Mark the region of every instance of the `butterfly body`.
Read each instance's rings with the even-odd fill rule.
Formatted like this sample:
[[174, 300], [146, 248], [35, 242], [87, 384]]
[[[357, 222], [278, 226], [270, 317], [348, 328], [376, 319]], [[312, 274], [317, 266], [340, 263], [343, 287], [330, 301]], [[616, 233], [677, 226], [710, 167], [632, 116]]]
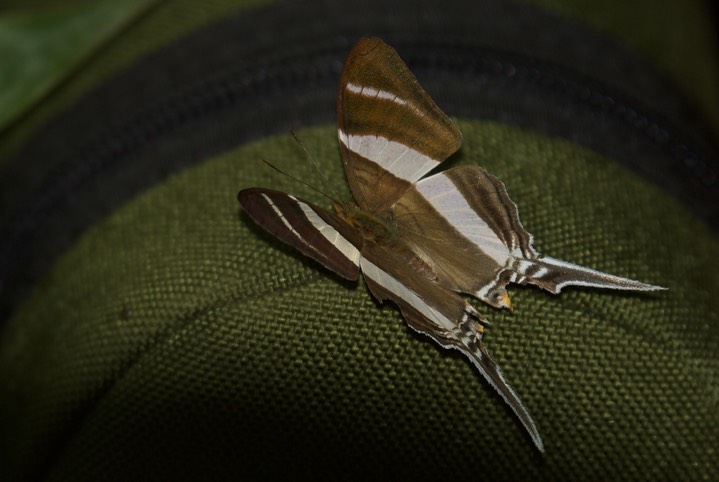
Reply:
[[462, 139], [458, 128], [432, 101], [392, 48], [377, 39], [361, 39], [350, 52], [341, 77], [338, 99], [338, 137], [342, 158], [354, 201], [336, 202], [333, 213], [283, 192], [253, 187], [239, 192], [238, 199], [249, 215], [267, 231], [346, 279], [357, 280], [361, 271], [368, 289], [377, 300], [393, 300], [411, 328], [430, 337], [444, 347], [456, 349], [463, 353], [510, 406], [540, 451], [545, 448], [535, 422], [481, 342], [487, 321], [462, 295], [470, 295], [496, 308], [512, 308], [506, 288], [509, 283], [533, 284], [555, 294], [568, 285], [647, 291], [661, 288], [540, 255], [533, 247], [533, 238], [521, 225], [516, 205], [511, 200], [502, 181], [478, 166], [460, 166], [424, 177], [460, 147]]
[[361, 209], [357, 205], [351, 202], [339, 203], [335, 204], [335, 210], [338, 216], [355, 228], [363, 235], [363, 239], [367, 241], [379, 243], [388, 243], [397, 241], [397, 230], [393, 228], [391, 220], [377, 215]]

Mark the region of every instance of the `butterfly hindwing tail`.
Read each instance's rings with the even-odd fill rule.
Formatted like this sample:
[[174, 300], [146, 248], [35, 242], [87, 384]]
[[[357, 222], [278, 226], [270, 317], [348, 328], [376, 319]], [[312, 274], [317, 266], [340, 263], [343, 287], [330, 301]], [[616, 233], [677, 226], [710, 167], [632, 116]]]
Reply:
[[403, 260], [393, 259], [387, 252], [383, 258], [385, 262], [381, 269], [373, 261], [375, 252], [371, 249], [362, 252], [361, 267], [366, 284], [374, 296], [381, 301], [388, 299], [397, 304], [409, 326], [416, 331], [428, 336], [444, 347], [456, 349], [469, 358], [489, 384], [493, 386], [515, 413], [540, 451], [544, 452], [544, 446], [538, 430], [531, 416], [517, 394], [505, 379], [498, 365], [491, 359], [482, 342], [482, 333], [487, 320], [459, 295], [424, 277], [415, 275], [403, 268]]
[[521, 260], [516, 272], [518, 276], [517, 283], [522, 284], [533, 284], [557, 295], [565, 286], [581, 286], [622, 290], [649, 291], [662, 290], [667, 288], [652, 285], [631, 279], [621, 277], [546, 256], [533, 259]]

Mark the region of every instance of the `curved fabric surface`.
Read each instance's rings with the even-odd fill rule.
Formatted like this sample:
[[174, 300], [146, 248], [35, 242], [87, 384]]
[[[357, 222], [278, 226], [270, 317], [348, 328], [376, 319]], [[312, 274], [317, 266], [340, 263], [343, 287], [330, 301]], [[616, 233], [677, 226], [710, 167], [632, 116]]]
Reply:
[[[77, 235], [127, 199], [175, 171], [254, 138], [333, 119], [338, 72], [348, 48], [360, 34], [377, 34], [395, 46], [443, 108], [454, 115], [492, 119], [567, 138], [625, 163], [688, 204], [699, 215], [719, 230], [719, 155], [689, 108], [646, 62], [613, 43], [554, 16], [503, 1], [482, 3], [457, 1], [453, 8], [429, 0], [420, 10], [415, 2], [397, 3], [388, 11], [369, 2], [353, 6], [354, 12], [322, 3], [285, 3], [222, 21], [142, 60], [78, 102], [69, 111], [46, 125], [25, 149], [9, 160], [0, 180], [0, 317], [5, 318], [56, 258], [71, 244]], [[547, 32], [542, 36], [525, 34], [536, 31]], [[268, 29], [283, 36], [266, 36]]]
[[[717, 436], [717, 276], [711, 268], [718, 243], [710, 228], [716, 188], [707, 183], [717, 160], [694, 118], [669, 86], [653, 80], [653, 71], [632, 55], [564, 20], [501, 2], [443, 4], [424, 10], [399, 3], [390, 13], [356, 6], [353, 14], [319, 3], [280, 6], [231, 19], [189, 37], [138, 63], [72, 106], [11, 161], [13, 176], [0, 179], [10, 215], [1, 220], [23, 234], [8, 252], [22, 260], [12, 271], [12, 287], [27, 286], [0, 301], [12, 310], [0, 341], [0, 452], [8, 455], [0, 479], [89, 479], [293, 477], [460, 479], [481, 478], [595, 479], [718, 478], [712, 442]], [[234, 197], [240, 188], [259, 185], [281, 189], [321, 202], [317, 195], [261, 166], [262, 157], [317, 185], [320, 177], [285, 130], [323, 122], [324, 128], [298, 131], [302, 140], [336, 185], [345, 190], [334, 132], [334, 98], [340, 62], [357, 35], [375, 33], [397, 47], [440, 106], [460, 118], [466, 144], [455, 162], [477, 162], [503, 179], [540, 251], [565, 260], [671, 287], [669, 292], [642, 296], [573, 289], [556, 298], [533, 289], [513, 289], [514, 316], [481, 308], [496, 323], [487, 336], [488, 347], [536, 419], [549, 450], [545, 460], [538, 456], [509, 411], [462, 358], [442, 351], [409, 331], [395, 309], [379, 309], [362, 286], [353, 287], [267, 237], [241, 214]], [[12, 224], [29, 212], [41, 215], [38, 223]], [[237, 146], [270, 133], [282, 134], [243, 148]], [[606, 49], [613, 53], [598, 59], [585, 54]], [[556, 35], [521, 36], [538, 28]], [[582, 40], [557, 49], [564, 39]]]
[[[504, 477], [577, 480], [659, 478], [668, 474], [706, 476], [718, 474], [712, 451], [717, 429], [713, 398], [717, 384], [717, 275], [697, 267], [709, 265], [719, 243], [677, 203], [605, 158], [562, 141], [495, 124], [462, 122], [466, 140], [459, 162], [478, 162], [504, 179], [541, 251], [593, 267], [669, 286], [668, 292], [646, 296], [571, 289], [557, 298], [534, 289], [512, 289], [514, 316], [483, 309], [495, 322], [487, 338], [488, 346], [536, 418], [547, 444], [546, 460], [541, 460], [508, 410], [465, 361], [412, 334], [395, 309], [379, 309], [362, 286], [354, 288], [266, 236], [238, 211], [234, 197], [237, 188], [267, 184], [314, 199], [307, 189], [257, 166], [263, 157], [307, 180], [316, 177], [300, 148], [287, 135], [251, 145], [175, 176], [99, 223], [63, 257], [16, 318], [3, 348], [2, 376], [14, 389], [1, 423], [17, 436], [4, 449], [26, 463], [39, 459], [47, 465], [25, 467], [52, 479], [214, 476], [239, 474], [259, 476], [334, 475], [392, 477]], [[298, 134], [336, 184], [342, 179], [333, 126]]]

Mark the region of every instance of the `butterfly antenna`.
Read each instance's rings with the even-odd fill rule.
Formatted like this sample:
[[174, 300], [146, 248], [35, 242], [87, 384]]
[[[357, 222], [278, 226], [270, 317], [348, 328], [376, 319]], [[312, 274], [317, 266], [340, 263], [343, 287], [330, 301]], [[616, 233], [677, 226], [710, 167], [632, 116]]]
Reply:
[[341, 197], [324, 172], [319, 166], [315, 159], [293, 130], [290, 130], [290, 133], [295, 140], [305, 153], [305, 154], [310, 161], [318, 172], [323, 180], [326, 187], [330, 189], [336, 197], [336, 199], [340, 199]]
[[323, 191], [308, 183], [282, 170], [265, 159], [261, 159], [265, 164], [273, 169], [279, 173], [284, 175], [295, 181], [300, 183], [321, 194], [327, 198], [334, 203], [337, 199], [334, 199]]

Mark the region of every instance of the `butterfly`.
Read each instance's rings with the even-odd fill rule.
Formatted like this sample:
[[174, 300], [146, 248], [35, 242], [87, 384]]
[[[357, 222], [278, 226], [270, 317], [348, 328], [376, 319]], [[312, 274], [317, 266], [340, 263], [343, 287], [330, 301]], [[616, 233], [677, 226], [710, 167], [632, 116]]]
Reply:
[[540, 255], [533, 246], [533, 237], [522, 227], [516, 207], [501, 180], [476, 165], [460, 166], [423, 177], [461, 147], [462, 135], [452, 120], [446, 116], [426, 93], [393, 48], [376, 38], [362, 38], [354, 45], [343, 67], [338, 94], [338, 141], [344, 168], [354, 200], [334, 203], [334, 213], [283, 192], [261, 188], [240, 190], [238, 201], [253, 220], [271, 234], [348, 280], [357, 280], [361, 271], [367, 287], [375, 299], [395, 302], [409, 326], [445, 347], [462, 351], [512, 409], [540, 452], [545, 446], [533, 419], [481, 341], [488, 322], [461, 294], [473, 296], [495, 308], [512, 308], [506, 286], [510, 283], [535, 285], [556, 294], [569, 285], [644, 291], [664, 289]]

